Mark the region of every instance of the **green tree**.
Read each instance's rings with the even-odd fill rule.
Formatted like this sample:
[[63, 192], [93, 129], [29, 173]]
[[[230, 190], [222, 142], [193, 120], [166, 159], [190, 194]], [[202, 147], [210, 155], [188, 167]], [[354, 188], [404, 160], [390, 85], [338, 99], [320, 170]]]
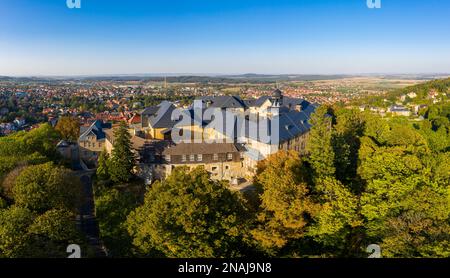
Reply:
[[18, 132], [8, 136], [0, 138], [0, 178], [20, 164], [33, 164], [42, 163], [51, 159], [57, 159], [58, 155], [56, 151], [56, 145], [59, 139], [59, 135], [49, 124], [44, 124], [39, 127], [28, 132], [22, 131], [23, 132]]
[[66, 249], [69, 244], [74, 243], [81, 245], [87, 250], [85, 240], [78, 231], [74, 220], [74, 216], [70, 211], [57, 209], [48, 211], [41, 215], [36, 214], [28, 209], [15, 206], [0, 211], [0, 257], [11, 258], [49, 258], [47, 257], [62, 258], [67, 257]]
[[96, 211], [96, 216], [99, 222], [100, 233], [100, 237], [108, 249], [108, 253], [114, 257], [123, 257], [132, 256], [132, 240], [127, 230], [126, 223], [127, 216], [139, 205], [138, 200], [131, 192], [121, 191], [115, 188], [105, 188], [96, 193], [95, 205]]
[[335, 159], [335, 155], [332, 144], [332, 137], [333, 133], [332, 124], [332, 118], [328, 113], [328, 107], [322, 106], [317, 108], [315, 113], [311, 117], [311, 121], [312, 127], [310, 131], [307, 147], [309, 154], [309, 163], [310, 163], [314, 173], [314, 178], [320, 178], [334, 175], [336, 171], [334, 164]]
[[35, 217], [35, 215], [29, 209], [14, 206], [7, 209], [0, 210], [0, 257], [8, 258], [21, 257], [21, 250], [28, 248], [27, 242], [28, 238], [27, 231], [28, 226], [31, 225]]
[[80, 123], [77, 118], [66, 116], [60, 118], [55, 128], [61, 135], [61, 137], [65, 140], [73, 141], [77, 141], [79, 137], [80, 133]]
[[190, 258], [203, 257], [233, 257], [240, 256], [245, 248], [244, 243], [246, 211], [238, 194], [230, 191], [224, 184], [210, 180], [208, 173], [202, 168], [197, 168], [190, 172], [185, 168], [176, 168], [172, 174], [163, 182], [156, 182], [146, 194], [144, 204], [131, 213], [127, 221], [128, 231], [133, 239], [133, 243], [142, 254], [149, 255], [159, 252], [168, 257]]
[[73, 177], [72, 172], [62, 167], [58, 167], [51, 163], [47, 163], [39, 165], [30, 166], [23, 170], [16, 179], [16, 181], [12, 190], [14, 200], [16, 205], [27, 208], [41, 213], [53, 208], [65, 208], [74, 211], [78, 209], [81, 193], [81, 185], [78, 179]]
[[338, 257], [357, 256], [360, 252], [361, 238], [361, 231], [363, 227], [362, 217], [360, 213], [360, 207], [358, 195], [354, 194], [349, 188], [334, 178], [330, 177], [316, 180], [315, 190], [317, 195], [320, 208], [317, 213], [313, 217], [314, 223], [308, 230], [308, 236], [312, 237], [317, 242], [323, 245], [329, 251], [329, 255]]
[[443, 192], [427, 186], [423, 188], [415, 190], [412, 194], [399, 202], [400, 211], [393, 215], [386, 217], [383, 222], [384, 226], [379, 229], [369, 231], [382, 238], [381, 245], [383, 256], [387, 257], [410, 258], [416, 257], [421, 258], [427, 257], [436, 258], [450, 258], [450, 197], [449, 192]]
[[113, 182], [117, 183], [124, 182], [128, 182], [132, 178], [133, 174], [133, 170], [136, 163], [134, 154], [132, 150], [131, 136], [128, 130], [125, 122], [121, 122], [120, 126], [114, 131], [114, 141], [112, 153], [111, 157], [109, 161], [109, 173]]
[[109, 168], [108, 170], [109, 160], [109, 155], [105, 148], [101, 153], [98, 160], [98, 166], [96, 172], [97, 177], [101, 180], [105, 181], [110, 179]]
[[336, 171], [336, 178], [342, 182], [348, 184], [352, 184], [352, 186], [356, 191], [361, 190], [357, 178], [358, 153], [360, 145], [360, 139], [363, 135], [365, 130], [365, 122], [364, 115], [360, 112], [356, 110], [339, 109], [337, 111], [336, 124], [333, 128], [332, 142], [335, 155], [334, 163]]
[[74, 220], [75, 216], [72, 212], [65, 209], [52, 209], [36, 217], [31, 225], [27, 228], [27, 248], [22, 251], [22, 257], [47, 258], [63, 258], [67, 257], [66, 249], [69, 244], [77, 244], [82, 246], [85, 244], [85, 240], [81, 235], [77, 228]]
[[56, 146], [57, 143], [60, 139], [60, 135], [51, 125], [47, 124], [42, 124], [39, 128], [33, 129], [30, 131], [23, 134], [19, 139], [22, 144], [23, 150], [29, 154], [37, 152], [49, 158], [53, 159], [57, 157]]
[[310, 218], [316, 214], [318, 207], [311, 197], [309, 190], [302, 173], [302, 163], [298, 153], [281, 151], [276, 154], [261, 162], [258, 166], [256, 181], [256, 185], [261, 192], [260, 197], [261, 201], [260, 210], [257, 217], [257, 223], [256, 228], [251, 231], [252, 235], [262, 248], [266, 252], [273, 255], [293, 241], [301, 239], [305, 236], [310, 222]]
[[450, 203], [448, 181], [448, 157], [439, 155], [434, 157], [427, 147], [426, 141], [415, 131], [409, 126], [400, 127], [394, 122], [383, 146], [378, 146], [371, 138], [363, 138], [360, 155], [361, 163], [358, 172], [366, 182], [366, 188], [361, 198], [362, 212], [364, 216], [368, 239], [372, 242], [378, 242], [382, 247], [384, 256], [391, 257], [443, 257], [448, 256], [449, 236], [449, 225]]

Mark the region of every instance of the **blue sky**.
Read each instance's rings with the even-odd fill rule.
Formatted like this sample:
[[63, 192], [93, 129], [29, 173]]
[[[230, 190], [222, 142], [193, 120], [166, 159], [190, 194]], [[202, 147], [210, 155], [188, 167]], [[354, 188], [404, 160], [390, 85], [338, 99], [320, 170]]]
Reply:
[[258, 73], [273, 74], [290, 73], [295, 74], [376, 73], [450, 73], [450, 0], [382, 0], [382, 9], [367, 9], [366, 0], [147, 0], [81, 0], [82, 9], [67, 9], [66, 0], [0, 0], [0, 75], [84, 75], [107, 74], [170, 73], [213, 73], [217, 74]]

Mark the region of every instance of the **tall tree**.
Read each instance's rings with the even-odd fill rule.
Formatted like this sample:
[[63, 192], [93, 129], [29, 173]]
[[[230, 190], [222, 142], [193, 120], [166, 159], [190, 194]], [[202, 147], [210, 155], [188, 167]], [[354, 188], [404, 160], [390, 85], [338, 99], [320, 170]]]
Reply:
[[[309, 189], [302, 174], [302, 163], [298, 153], [294, 152], [290, 152], [280, 151], [259, 164], [256, 179], [256, 185], [261, 192], [260, 197], [261, 200], [260, 211], [257, 218], [257, 226], [251, 233], [265, 252], [273, 255], [293, 241], [303, 238], [307, 231], [310, 217], [316, 214], [318, 207], [312, 199], [309, 193]], [[302, 254], [302, 249], [298, 251]]]
[[131, 136], [128, 130], [125, 122], [121, 122], [119, 127], [114, 131], [114, 140], [112, 153], [108, 169], [109, 169], [109, 173], [113, 182], [117, 183], [124, 182], [128, 182], [132, 178], [133, 174], [133, 170], [136, 163], [134, 154], [132, 150]]
[[97, 177], [101, 180], [108, 180], [110, 179], [109, 168], [109, 155], [105, 148], [101, 153], [98, 160], [98, 166], [96, 171]]
[[110, 255], [114, 257], [125, 257], [132, 256], [132, 241], [131, 237], [128, 233], [126, 223], [127, 216], [137, 207], [139, 203], [136, 197], [133, 193], [113, 188], [104, 188], [98, 191], [95, 197], [96, 217], [99, 223], [100, 237], [107, 248]]
[[357, 256], [361, 253], [360, 246], [362, 242], [361, 230], [363, 229], [363, 224], [362, 217], [360, 213], [360, 208], [358, 195], [354, 194], [349, 188], [334, 178], [330, 177], [316, 180], [315, 191], [320, 207], [317, 214], [313, 216], [314, 223], [308, 230], [308, 236], [312, 237], [317, 242], [327, 249], [332, 251], [328, 252], [330, 256], [338, 257]]
[[333, 132], [332, 121], [332, 117], [329, 113], [329, 108], [321, 105], [311, 117], [311, 121], [312, 127], [310, 131], [307, 147], [309, 154], [309, 158], [308, 160], [313, 170], [314, 178], [321, 178], [334, 176], [336, 170], [334, 165], [335, 159], [335, 155], [332, 144], [332, 136]]
[[79, 137], [80, 133], [80, 123], [77, 118], [66, 116], [64, 116], [59, 119], [57, 124], [55, 128], [61, 135], [62, 138], [66, 140], [73, 141], [77, 141]]
[[201, 257], [213, 258], [218, 257], [234, 257], [242, 255], [244, 249], [243, 238], [245, 234], [245, 219], [246, 211], [238, 194], [230, 191], [223, 183], [212, 181], [204, 168], [198, 168], [189, 173], [188, 168], [176, 168], [172, 174], [163, 182], [156, 182], [146, 194], [144, 204], [129, 215], [127, 222], [128, 231], [133, 238], [133, 243], [143, 255], [150, 255], [159, 252], [168, 257], [192, 258]]
[[335, 155], [335, 160], [334, 164], [336, 169], [336, 175], [337, 179], [346, 184], [353, 183], [353, 188], [360, 191], [361, 189], [356, 183], [355, 179], [357, 176], [357, 171], [358, 153], [360, 145], [360, 137], [363, 136], [365, 128], [365, 121], [364, 116], [360, 111], [356, 110], [338, 109], [337, 111], [336, 124], [333, 128], [333, 134], [332, 143]]

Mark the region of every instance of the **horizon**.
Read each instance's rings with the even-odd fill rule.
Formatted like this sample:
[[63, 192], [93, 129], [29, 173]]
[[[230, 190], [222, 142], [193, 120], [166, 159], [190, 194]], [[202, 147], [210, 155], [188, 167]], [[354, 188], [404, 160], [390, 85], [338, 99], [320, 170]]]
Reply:
[[39, 76], [62, 76], [169, 75], [173, 76], [192, 75], [242, 75], [250, 73], [265, 75], [352, 75], [385, 74], [425, 75], [450, 73], [450, 30], [445, 26], [450, 26], [448, 15], [450, 3], [437, 0], [424, 1], [416, 0], [401, 1], [383, 0], [381, 9], [369, 9], [365, 0], [336, 1], [328, 0], [237, 1], [179, 0], [169, 3], [159, 1], [81, 0], [81, 9], [69, 9], [66, 5], [66, 0], [16, 0], [0, 2], [0, 76], [20, 77]]
[[262, 77], [277, 77], [290, 76], [295, 77], [318, 76], [328, 77], [342, 76], [342, 78], [351, 77], [351, 78], [358, 77], [387, 77], [391, 76], [396, 77], [432, 77], [441, 77], [443, 78], [450, 77], [450, 73], [442, 72], [430, 72], [416, 73], [412, 72], [398, 73], [381, 72], [379, 73], [356, 73], [352, 74], [340, 73], [327, 73], [323, 74], [319, 73], [304, 73], [300, 74], [296, 73], [282, 73], [278, 74], [264, 73], [232, 73], [228, 74], [224, 73], [122, 73], [100, 74], [78, 74], [56, 75], [35, 74], [29, 75], [6, 75], [0, 74], [0, 77], [5, 78], [90, 78], [99, 77], [97, 78], [106, 77], [142, 77], [144, 78], [149, 77], [153, 78], [176, 77], [206, 77], [215, 78], [226, 77], [230, 78], [237, 77], [253, 76]]

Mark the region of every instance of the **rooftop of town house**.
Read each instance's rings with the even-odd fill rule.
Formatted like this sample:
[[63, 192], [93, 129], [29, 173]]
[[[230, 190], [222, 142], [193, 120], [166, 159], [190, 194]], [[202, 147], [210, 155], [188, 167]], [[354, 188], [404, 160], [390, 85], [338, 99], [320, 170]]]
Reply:
[[180, 143], [166, 148], [163, 152], [164, 155], [179, 155], [202, 154], [208, 154], [229, 153], [242, 152], [246, 150], [242, 145], [238, 144], [230, 143]]
[[90, 135], [94, 135], [98, 141], [105, 138], [105, 133], [104, 131], [111, 128], [111, 124], [107, 123], [104, 123], [100, 120], [96, 120], [89, 126], [88, 127], [84, 126], [80, 127], [80, 135], [79, 140], [82, 141], [88, 140], [88, 136]]

